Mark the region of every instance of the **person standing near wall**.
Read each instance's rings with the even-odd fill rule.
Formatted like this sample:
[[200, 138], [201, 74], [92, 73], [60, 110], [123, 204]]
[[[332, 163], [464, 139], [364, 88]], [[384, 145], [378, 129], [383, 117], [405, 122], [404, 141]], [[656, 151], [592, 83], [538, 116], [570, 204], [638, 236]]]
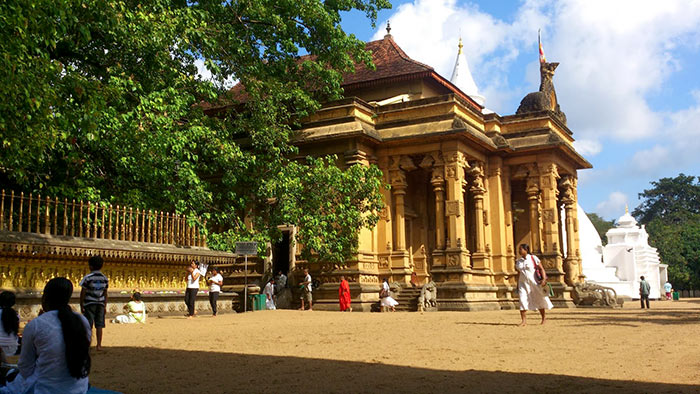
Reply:
[[185, 300], [184, 300], [188, 310], [188, 314], [186, 315], [188, 319], [192, 318], [195, 314], [195, 303], [197, 294], [199, 290], [199, 284], [200, 272], [195, 261], [192, 261], [190, 265], [187, 268], [187, 274], [186, 278], [187, 282], [187, 286], [185, 294]]
[[208, 281], [210, 286], [209, 293], [209, 300], [212, 311], [214, 317], [217, 316], [217, 303], [220, 291], [223, 284], [223, 278], [216, 267], [211, 268], [212, 275]]
[[95, 327], [97, 342], [96, 348], [99, 352], [102, 348], [103, 329], [105, 328], [105, 315], [107, 303], [108, 278], [100, 271], [104, 263], [102, 257], [98, 256], [91, 256], [88, 262], [91, 272], [82, 279], [79, 284], [81, 286], [80, 303], [81, 312], [86, 318], [91, 328]]
[[344, 312], [345, 311], [352, 311], [351, 304], [351, 295], [348, 281], [346, 280], [344, 276], [340, 276], [339, 294], [339, 298], [340, 310]]
[[663, 287], [664, 287], [664, 291], [666, 296], [666, 300], [671, 300], [672, 298], [672, 294], [673, 288], [669, 281], [667, 280]]
[[645, 308], [650, 309], [649, 297], [650, 291], [650, 284], [646, 281], [644, 276], [640, 276], [640, 288], [639, 290], [640, 294], [640, 298], [641, 308], [644, 309], [645, 307], [645, 302], [647, 307]]

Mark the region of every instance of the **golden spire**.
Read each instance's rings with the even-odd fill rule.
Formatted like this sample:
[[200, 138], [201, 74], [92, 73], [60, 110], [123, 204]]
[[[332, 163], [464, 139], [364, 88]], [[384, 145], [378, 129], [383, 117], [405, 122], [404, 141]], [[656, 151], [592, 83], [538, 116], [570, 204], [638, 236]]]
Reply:
[[626, 204], [625, 209], [625, 214], [629, 214], [628, 204]]
[[463, 42], [462, 44], [462, 39], [460, 36], [458, 46], [459, 50], [458, 51], [458, 55], [461, 54], [462, 54]]

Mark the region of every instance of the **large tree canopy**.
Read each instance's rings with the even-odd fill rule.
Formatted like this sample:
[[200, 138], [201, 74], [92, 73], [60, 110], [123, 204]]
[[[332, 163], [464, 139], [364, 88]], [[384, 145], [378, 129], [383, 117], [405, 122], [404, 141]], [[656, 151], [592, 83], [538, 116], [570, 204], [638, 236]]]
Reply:
[[[357, 231], [357, 226], [372, 225], [373, 215], [358, 215], [356, 211], [377, 208], [378, 171], [364, 167], [347, 174], [329, 175], [325, 161], [308, 161], [306, 173], [286, 159], [296, 151], [290, 140], [299, 121], [319, 107], [319, 102], [341, 97], [342, 73], [352, 71], [356, 62], [370, 63], [371, 56], [363, 50], [365, 44], [340, 29], [341, 12], [360, 9], [374, 23], [377, 11], [390, 6], [386, 0], [269, 0], [219, 1], [137, 0], [115, 1], [85, 0], [7, 0], [0, 3], [0, 81], [4, 93], [0, 98], [0, 181], [10, 187], [64, 197], [90, 199], [210, 217], [211, 230], [227, 236], [212, 237], [221, 246], [238, 237], [270, 238], [281, 221], [293, 222], [314, 231], [316, 223], [294, 213], [303, 211], [305, 200], [276, 198], [275, 194], [292, 180], [324, 183], [325, 193], [350, 189], [365, 192], [352, 194], [352, 202], [343, 206], [355, 220], [346, 221], [345, 236]], [[226, 95], [224, 81], [234, 79], [245, 85], [245, 102]], [[205, 114], [208, 103], [228, 103], [215, 117]], [[211, 80], [200, 77], [195, 63], [203, 61], [212, 74]], [[256, 212], [255, 228], [247, 229], [242, 220], [247, 212]], [[333, 233], [316, 227], [316, 236], [326, 235], [333, 246]], [[300, 240], [313, 245], [313, 238]], [[337, 249], [326, 256], [337, 257]], [[312, 55], [300, 59], [300, 52]]]
[[639, 194], [643, 202], [633, 212], [641, 224], [645, 224], [650, 237], [650, 243], [658, 249], [662, 262], [669, 265], [669, 276], [673, 285], [678, 288], [700, 288], [700, 178], [681, 174], [674, 178], [664, 178], [651, 183], [653, 187]]

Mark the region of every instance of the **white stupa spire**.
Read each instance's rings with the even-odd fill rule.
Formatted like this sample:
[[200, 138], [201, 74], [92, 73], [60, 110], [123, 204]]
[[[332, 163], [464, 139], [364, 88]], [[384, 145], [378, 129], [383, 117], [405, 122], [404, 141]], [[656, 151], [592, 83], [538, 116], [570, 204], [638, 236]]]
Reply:
[[461, 37], [460, 36], [458, 47], [458, 53], [452, 75], [450, 81], [466, 94], [483, 107], [485, 104], [485, 97], [480, 94], [472, 76], [465, 56], [462, 50], [463, 46]]

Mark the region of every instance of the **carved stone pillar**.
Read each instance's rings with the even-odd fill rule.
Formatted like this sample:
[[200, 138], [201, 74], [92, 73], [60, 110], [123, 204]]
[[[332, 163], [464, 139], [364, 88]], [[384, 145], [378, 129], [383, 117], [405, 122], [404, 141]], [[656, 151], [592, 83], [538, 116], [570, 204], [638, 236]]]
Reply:
[[445, 198], [444, 194], [445, 190], [445, 182], [443, 176], [444, 168], [440, 166], [438, 167], [434, 167], [431, 182], [435, 196], [435, 202], [436, 250], [443, 250], [445, 247], [445, 212], [444, 208], [445, 202]]
[[540, 188], [536, 177], [531, 176], [527, 178], [527, 184], [525, 191], [527, 194], [527, 198], [529, 207], [530, 223], [530, 251], [536, 254], [541, 254], [540, 243]]
[[476, 163], [472, 168], [471, 172], [473, 177], [472, 184], [470, 189], [474, 201], [475, 229], [475, 250], [472, 258], [474, 269], [484, 269], [488, 268], [486, 250], [485, 252], [484, 198], [486, 190], [484, 186], [484, 175], [482, 163]]
[[406, 249], [405, 244], [405, 212], [404, 199], [406, 192], [407, 185], [404, 172], [400, 169], [391, 170], [391, 189], [394, 200], [394, 217], [395, 229], [394, 250], [399, 251], [403, 251]]
[[465, 268], [469, 267], [469, 252], [466, 248], [466, 233], [464, 216], [464, 189], [466, 186], [464, 167], [466, 163], [464, 156], [461, 152], [451, 152], [445, 155], [447, 161], [445, 166], [446, 190], [446, 200], [445, 204], [446, 210], [448, 234], [447, 246], [446, 250], [448, 255], [447, 260], [448, 266]]
[[562, 181], [561, 187], [563, 195], [562, 200], [564, 205], [565, 215], [567, 254], [564, 264], [565, 279], [567, 284], [572, 285], [577, 281], [578, 272], [576, 251], [575, 230], [575, 217], [576, 203], [573, 183], [570, 176], [566, 176]]
[[562, 256], [560, 250], [560, 234], [558, 196], [559, 193], [558, 184], [559, 177], [557, 165], [553, 163], [544, 164], [539, 167], [540, 177], [540, 183], [542, 206], [542, 234], [543, 238], [541, 241], [542, 253], [541, 257], [544, 265], [547, 270], [552, 282], [557, 281], [563, 283], [563, 272]]

